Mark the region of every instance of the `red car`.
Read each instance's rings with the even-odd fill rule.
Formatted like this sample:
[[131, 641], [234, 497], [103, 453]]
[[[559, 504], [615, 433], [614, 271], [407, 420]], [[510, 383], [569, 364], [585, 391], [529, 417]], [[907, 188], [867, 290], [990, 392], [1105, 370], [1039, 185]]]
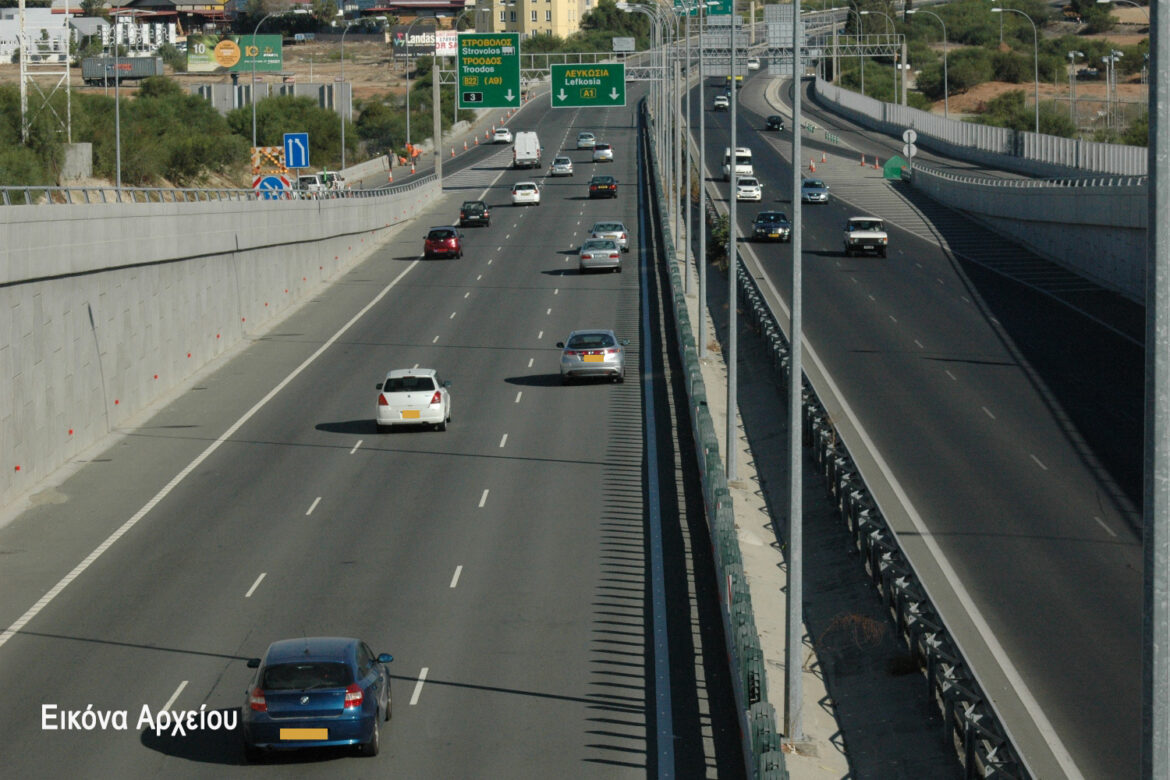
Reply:
[[462, 258], [462, 234], [454, 226], [443, 226], [441, 227], [432, 227], [425, 237], [424, 250], [424, 255], [427, 260], [436, 257], [449, 257]]

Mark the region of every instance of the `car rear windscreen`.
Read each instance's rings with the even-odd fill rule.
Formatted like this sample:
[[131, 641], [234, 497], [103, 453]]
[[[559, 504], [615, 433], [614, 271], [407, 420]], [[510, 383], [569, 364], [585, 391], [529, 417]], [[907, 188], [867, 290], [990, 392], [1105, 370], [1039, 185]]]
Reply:
[[403, 376], [389, 379], [384, 386], [384, 390], [390, 392], [404, 392], [427, 391], [435, 389], [434, 380], [428, 376]]
[[583, 334], [575, 336], [567, 343], [567, 348], [574, 349], [592, 349], [610, 347], [615, 346], [615, 341], [613, 337], [608, 334], [595, 333], [597, 334]]
[[455, 232], [452, 230], [431, 230], [427, 238], [434, 240], [439, 239], [446, 239], [455, 237]]
[[344, 687], [354, 682], [353, 676], [347, 664], [336, 662], [296, 662], [269, 666], [265, 668], [260, 688], [271, 691], [319, 689], [323, 688]]

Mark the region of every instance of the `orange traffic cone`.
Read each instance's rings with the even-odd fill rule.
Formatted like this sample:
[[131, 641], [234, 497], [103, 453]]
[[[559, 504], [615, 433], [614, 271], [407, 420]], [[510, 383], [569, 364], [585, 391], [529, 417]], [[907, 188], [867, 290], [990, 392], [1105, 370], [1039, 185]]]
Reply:
[[415, 165], [412, 161], [411, 166], [411, 175], [414, 175], [415, 173]]
[[466, 151], [468, 150], [468, 145], [466, 141], [464, 141], [463, 146], [463, 150]]
[[809, 168], [810, 172], [816, 172], [816, 169], [815, 160], [810, 159], [810, 161]]
[[866, 166], [865, 157], [864, 155], [861, 155], [860, 160], [860, 164], [863, 168], [864, 167]]
[[827, 158], [826, 153], [822, 152], [822, 158], [821, 162], [822, 164], [827, 163]]
[[391, 169], [389, 172], [388, 170], [388, 183], [393, 183], [393, 174]]
[[453, 146], [451, 149], [451, 157], [454, 158], [455, 156], [455, 150]]
[[474, 140], [476, 146], [480, 145], [479, 144], [479, 140], [477, 136]]
[[879, 161], [877, 157], [875, 157], [874, 160], [873, 168], [875, 169], [879, 169], [880, 168]]

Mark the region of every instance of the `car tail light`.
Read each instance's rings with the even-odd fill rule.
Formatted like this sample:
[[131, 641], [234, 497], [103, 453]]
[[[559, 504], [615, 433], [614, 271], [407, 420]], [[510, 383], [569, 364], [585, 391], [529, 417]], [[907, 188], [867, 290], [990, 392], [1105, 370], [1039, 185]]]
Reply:
[[622, 233], [620, 237], [620, 240], [624, 241], [627, 240], [627, 235], [626, 233]]
[[343, 708], [356, 708], [362, 705], [364, 697], [361, 687], [358, 684], [354, 683], [347, 686], [344, 701]]
[[447, 242], [451, 247], [456, 246], [456, 240], [455, 238], [451, 238], [447, 240]]
[[460, 218], [462, 219], [466, 217], [466, 213], [462, 211], [460, 213]]
[[618, 354], [620, 350], [611, 348], [606, 350], [606, 354], [612, 355], [617, 354]]
[[249, 706], [252, 711], [263, 712], [267, 712], [266, 700], [263, 690], [259, 687], [255, 687], [252, 691], [249, 698]]
[[564, 356], [569, 357], [576, 357], [578, 353], [576, 351], [572, 350], [565, 350], [564, 352]]
[[435, 405], [441, 403], [441, 392], [436, 390], [433, 395], [430, 401], [430, 405]]
[[611, 259], [619, 259], [619, 254], [614, 253], [609, 255], [610, 260]]
[[380, 393], [378, 401], [378, 406], [388, 406], [389, 404], [384, 394], [385, 393]]

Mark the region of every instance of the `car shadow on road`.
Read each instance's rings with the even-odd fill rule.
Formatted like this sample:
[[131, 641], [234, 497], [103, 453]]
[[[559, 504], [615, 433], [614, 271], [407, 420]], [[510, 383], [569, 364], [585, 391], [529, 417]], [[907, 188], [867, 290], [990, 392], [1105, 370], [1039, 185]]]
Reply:
[[540, 374], [510, 377], [506, 378], [505, 381], [510, 384], [519, 386], [536, 387], [548, 387], [561, 386], [562, 382], [559, 372], [555, 374]]
[[[241, 728], [238, 724], [241, 717], [239, 708], [220, 708], [203, 711], [204, 717], [214, 712], [224, 719], [233, 717], [238, 726], [234, 729], [184, 729], [184, 733], [176, 733], [172, 726], [157, 733], [153, 728], [145, 728], [140, 735], [140, 741], [145, 748], [173, 757], [201, 763], [228, 765], [248, 765], [244, 754]], [[262, 763], [284, 765], [317, 763], [356, 756], [355, 749], [347, 747], [330, 748], [309, 748], [293, 751], [284, 751], [266, 754]]]
[[323, 432], [343, 434], [368, 434], [376, 431], [376, 426], [373, 418], [366, 418], [345, 421], [321, 423], [316, 425], [315, 429]]

